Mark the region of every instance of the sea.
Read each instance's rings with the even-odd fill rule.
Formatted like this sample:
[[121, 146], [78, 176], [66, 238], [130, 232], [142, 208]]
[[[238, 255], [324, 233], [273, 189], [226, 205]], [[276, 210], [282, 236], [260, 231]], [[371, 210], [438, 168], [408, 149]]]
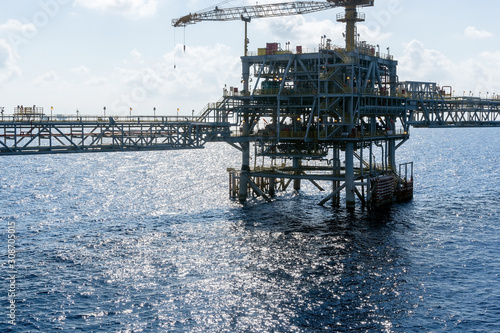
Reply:
[[397, 150], [398, 162], [414, 162], [414, 198], [376, 211], [365, 209], [358, 203], [353, 211], [333, 206], [316, 204], [328, 194], [305, 182], [300, 192], [281, 193], [271, 204], [254, 197], [244, 204], [229, 200], [227, 168], [240, 166], [240, 153], [228, 144], [210, 143], [204, 149], [190, 150], [45, 155], [0, 157], [0, 332], [398, 332], [500, 332], [500, 128], [463, 128], [429, 129], [412, 129], [410, 140]]

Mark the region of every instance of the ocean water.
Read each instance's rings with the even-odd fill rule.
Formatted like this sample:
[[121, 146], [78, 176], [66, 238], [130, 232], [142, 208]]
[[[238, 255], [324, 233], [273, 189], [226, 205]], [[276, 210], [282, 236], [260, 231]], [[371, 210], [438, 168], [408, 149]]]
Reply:
[[239, 154], [234, 148], [221, 144], [210, 144], [203, 150], [2, 157], [0, 168], [0, 284], [0, 332], [31, 332], [77, 331], [92, 332], [488, 332], [500, 332], [500, 129], [414, 129], [410, 140], [398, 150], [398, 162], [415, 162], [415, 191], [413, 200], [376, 212], [357, 207], [354, 212], [315, 204], [325, 195], [306, 183], [300, 195], [284, 194], [271, 204], [253, 199], [243, 206], [229, 200], [226, 168], [240, 166]]

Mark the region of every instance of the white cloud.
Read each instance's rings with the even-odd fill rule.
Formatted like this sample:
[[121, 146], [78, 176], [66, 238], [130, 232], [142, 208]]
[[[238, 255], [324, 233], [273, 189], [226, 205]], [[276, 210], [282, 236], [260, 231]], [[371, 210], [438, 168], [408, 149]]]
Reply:
[[487, 92], [492, 93], [500, 94], [500, 82], [498, 78], [500, 78], [500, 69], [498, 65], [498, 59], [500, 59], [500, 51], [494, 52], [483, 52], [472, 58], [467, 59], [458, 64], [457, 69], [457, 82], [459, 82], [461, 87], [460, 90], [472, 90], [476, 96], [480, 92], [484, 97]]
[[104, 85], [109, 82], [107, 78], [105, 77], [92, 77], [82, 83], [87, 86], [100, 86]]
[[36, 30], [35, 24], [31, 23], [23, 23], [20, 21], [13, 19], [8, 19], [5, 23], [0, 25], [0, 34], [3, 35], [5, 34], [20, 33], [26, 36], [23, 37], [29, 38], [29, 35], [34, 34]]
[[0, 25], [0, 37], [7, 41], [15, 54], [18, 55], [21, 46], [28, 44], [31, 40], [37, 36], [42, 26], [40, 23], [38, 27], [33, 23], [22, 23], [21, 21], [13, 19], [9, 19], [5, 23]]
[[4, 40], [0, 38], [0, 85], [4, 84], [13, 78], [21, 75], [21, 69], [17, 66], [16, 61], [17, 57], [11, 45]]
[[423, 43], [414, 39], [409, 43], [405, 44], [404, 55], [399, 60], [398, 72], [401, 81], [425, 81], [436, 82], [442, 86], [447, 85], [452, 86], [457, 95], [461, 95], [465, 91], [467, 96], [471, 91], [476, 97], [481, 93], [484, 97], [488, 91], [490, 93], [500, 93], [500, 81], [497, 80], [500, 75], [500, 69], [498, 66], [498, 59], [500, 59], [500, 51], [496, 52], [484, 52], [476, 55], [470, 58], [453, 61], [444, 54], [436, 50], [426, 49]]
[[[140, 66], [135, 65], [134, 68], [115, 68], [112, 78], [115, 86], [120, 86], [120, 90], [114, 95], [114, 101], [108, 105], [110, 111], [125, 113], [130, 106], [135, 110], [150, 110], [153, 106], [164, 109], [168, 107], [175, 110], [178, 106], [181, 110], [181, 114], [191, 114], [191, 110], [199, 111], [207, 102], [214, 102], [222, 96], [222, 89], [224, 85], [231, 86], [239, 86], [241, 79], [240, 58], [231, 54], [229, 47], [218, 44], [212, 47], [190, 47], [183, 53], [183, 45], [177, 45], [174, 51], [165, 55], [163, 61]], [[147, 111], [143, 113], [152, 113]]]
[[476, 28], [472, 26], [469, 26], [465, 29], [464, 34], [465, 38], [482, 39], [494, 37], [494, 34], [485, 30], [479, 30]]
[[[325, 20], [319, 21], [314, 19], [310, 20], [306, 19], [306, 16], [299, 16], [277, 17], [270, 19], [262, 19], [256, 24], [251, 26], [256, 32], [252, 34], [266, 37], [266, 42], [279, 42], [283, 43], [290, 41], [291, 45], [301, 45], [306, 48], [311, 49], [317, 49], [321, 40], [321, 36], [325, 35], [332, 39], [332, 43], [338, 45], [343, 44], [342, 37], [343, 28], [342, 24], [335, 23], [329, 20]], [[264, 47], [266, 44], [263, 44], [256, 47]]]
[[33, 79], [32, 84], [35, 85], [48, 85], [56, 83], [59, 79], [59, 78], [55, 71], [49, 71]]
[[[77, 82], [82, 82], [83, 85], [90, 86], [98, 86], [106, 84], [108, 81], [108, 79], [104, 77], [96, 76], [92, 76], [91, 72], [89, 68], [83, 65], [82, 66], [76, 67], [69, 70], [70, 72], [78, 75], [79, 76], [75, 78]], [[82, 76], [83, 78], [84, 76], [84, 81], [80, 81]]]
[[[332, 40], [332, 44], [345, 48], [345, 42], [343, 35], [345, 32], [345, 24], [326, 19], [327, 20], [316, 20], [313, 16], [299, 15], [298, 16], [278, 17], [267, 20], [267, 19], [260, 20], [258, 25], [251, 26], [252, 29], [258, 30], [258, 34], [265, 37], [268, 41], [278, 41], [282, 43], [290, 41], [292, 45], [301, 45], [309, 49], [317, 49], [321, 41], [321, 36], [325, 35]], [[360, 35], [360, 40], [373, 44], [382, 42], [390, 38], [391, 33], [383, 33], [379, 26], [359, 24], [357, 30]]]
[[413, 40], [405, 45], [404, 54], [399, 60], [399, 76], [401, 80], [421, 80], [425, 81], [436, 80], [440, 77], [443, 79], [449, 78], [450, 74], [454, 71], [453, 65], [449, 59], [445, 55], [438, 51], [425, 48], [423, 43], [417, 40]]
[[70, 72], [81, 75], [89, 75], [90, 73], [90, 69], [87, 67], [83, 65], [81, 66], [70, 69]]
[[36, 31], [36, 27], [32, 23], [25, 24], [17, 20], [11, 19], [0, 25], [0, 85], [4, 84], [10, 80], [21, 75], [22, 71], [17, 64], [17, 60], [19, 57], [19, 47], [24, 44], [27, 43]]
[[142, 54], [136, 49], [133, 49], [131, 52], [131, 57], [138, 63], [142, 64], [144, 63]]
[[140, 18], [153, 16], [156, 13], [158, 5], [158, 0], [76, 0], [75, 5], [86, 8], [95, 10], [108, 11], [115, 14], [123, 15], [131, 17], [135, 17]]

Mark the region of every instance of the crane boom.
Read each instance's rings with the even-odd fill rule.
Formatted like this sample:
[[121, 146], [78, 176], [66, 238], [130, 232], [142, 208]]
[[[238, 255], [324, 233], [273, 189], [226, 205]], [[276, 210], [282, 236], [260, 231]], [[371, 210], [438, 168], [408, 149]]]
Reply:
[[355, 38], [356, 32], [355, 28], [356, 22], [360, 22], [364, 21], [364, 14], [358, 12], [356, 7], [366, 7], [374, 5], [374, 0], [328, 0], [323, 2], [313, 1], [298, 1], [248, 6], [244, 6], [222, 9], [216, 6], [215, 9], [198, 13], [191, 13], [180, 18], [171, 20], [174, 27], [184, 27], [188, 25], [203, 21], [218, 21], [241, 20], [245, 22], [245, 54], [246, 56], [248, 47], [247, 28], [247, 24], [253, 18], [259, 18], [283, 16], [298, 15], [339, 7], [345, 7], [345, 14], [337, 15], [337, 21], [346, 23], [346, 50], [351, 53], [355, 48]]
[[250, 20], [254, 18], [276, 17], [281, 16], [297, 15], [320, 11], [337, 7], [344, 5], [333, 2], [299, 1], [279, 3], [236, 7], [224, 9], [217, 7], [213, 10], [197, 13], [191, 13], [180, 18], [171, 20], [174, 27], [180, 27], [203, 21], [211, 21]]

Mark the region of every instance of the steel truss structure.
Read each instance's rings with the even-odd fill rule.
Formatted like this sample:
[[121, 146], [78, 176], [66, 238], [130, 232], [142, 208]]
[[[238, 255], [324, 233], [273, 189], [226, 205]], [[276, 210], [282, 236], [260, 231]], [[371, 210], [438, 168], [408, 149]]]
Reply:
[[0, 155], [11, 155], [45, 153], [103, 152], [130, 150], [187, 149], [202, 148], [207, 141], [213, 141], [230, 133], [229, 123], [196, 121], [192, 119], [186, 119], [159, 117], [110, 117], [106, 119], [98, 117], [49, 117], [41, 115], [24, 114], [11, 117], [4, 117], [0, 122]]
[[335, 3], [331, 2], [301, 1], [293, 1], [295, 2], [290, 2], [270, 4], [266, 4], [251, 6], [245, 6], [229, 8], [220, 8], [216, 7], [215, 9], [203, 12], [189, 14], [180, 18], [174, 19], [171, 22], [174, 27], [184, 26], [203, 21], [225, 21], [245, 19], [248, 20], [255, 18], [274, 17], [290, 15], [299, 15], [333, 8], [339, 6]]
[[[284, 189], [293, 179], [293, 189], [300, 190], [302, 180], [312, 181], [319, 190], [325, 190], [318, 182], [327, 180], [332, 183], [332, 191], [321, 203], [331, 200], [338, 205], [340, 191], [345, 188], [347, 205], [353, 207], [356, 194], [364, 204], [377, 205], [393, 199], [377, 196], [377, 182], [386, 178], [400, 187], [411, 182], [411, 178], [405, 179], [396, 175], [395, 151], [409, 138], [409, 126], [405, 98], [397, 95], [398, 87], [396, 71], [397, 62], [389, 56], [379, 56], [367, 45], [359, 45], [357, 52], [348, 52], [344, 49], [325, 44], [318, 53], [305, 53], [279, 52], [242, 58], [244, 88], [241, 96], [234, 96], [242, 103], [236, 110], [241, 120], [241, 135], [231, 138], [231, 142], [238, 145], [242, 153], [242, 166], [240, 170], [231, 170], [231, 196], [243, 201], [253, 192], [269, 200], [275, 192], [275, 184], [281, 184]], [[254, 160], [260, 159], [263, 163], [250, 169], [250, 141], [254, 146]]]
[[435, 83], [421, 82], [405, 82], [400, 84], [400, 92], [408, 101], [407, 109], [408, 111], [408, 123], [415, 127], [470, 127], [493, 126], [500, 126], [500, 99], [496, 95], [491, 99], [466, 96], [458, 97], [452, 96], [451, 91], [446, 91], [437, 86]]

